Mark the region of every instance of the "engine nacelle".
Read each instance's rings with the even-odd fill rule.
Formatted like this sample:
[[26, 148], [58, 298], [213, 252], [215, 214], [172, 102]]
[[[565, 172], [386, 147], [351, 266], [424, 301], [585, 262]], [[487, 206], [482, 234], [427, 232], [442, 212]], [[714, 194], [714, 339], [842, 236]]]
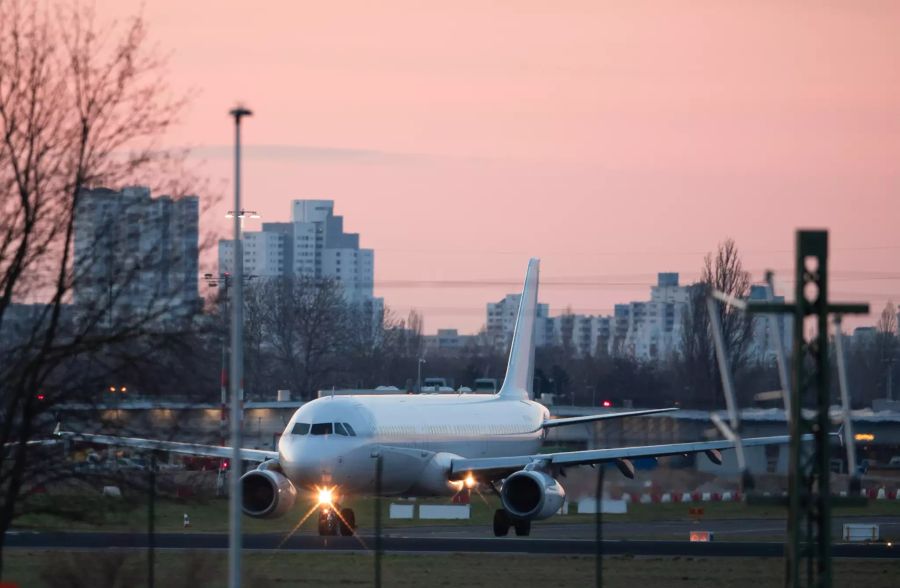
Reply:
[[296, 497], [296, 489], [289, 479], [279, 472], [272, 469], [257, 469], [248, 472], [241, 477], [242, 492], [242, 509], [245, 515], [257, 518], [273, 518], [282, 516], [293, 507]]
[[508, 477], [503, 484], [500, 494], [503, 507], [514, 518], [529, 520], [540, 520], [548, 518], [559, 511], [565, 500], [565, 491], [561, 484], [554, 478], [542, 472], [531, 470], [521, 470]]

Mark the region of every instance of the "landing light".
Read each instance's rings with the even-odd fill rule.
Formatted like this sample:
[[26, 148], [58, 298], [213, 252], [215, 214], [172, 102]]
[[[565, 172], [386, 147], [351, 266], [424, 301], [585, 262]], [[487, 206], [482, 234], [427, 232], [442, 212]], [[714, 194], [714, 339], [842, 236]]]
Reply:
[[318, 505], [331, 505], [333, 500], [333, 490], [330, 488], [318, 488]]
[[476, 482], [476, 481], [471, 473], [469, 474], [468, 474], [464, 480], [464, 484], [466, 488], [471, 489], [475, 486]]

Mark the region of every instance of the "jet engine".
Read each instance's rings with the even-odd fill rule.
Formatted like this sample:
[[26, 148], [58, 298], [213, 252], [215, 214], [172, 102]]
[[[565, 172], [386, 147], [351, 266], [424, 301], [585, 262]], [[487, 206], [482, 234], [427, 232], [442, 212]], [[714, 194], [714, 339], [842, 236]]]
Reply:
[[242, 492], [242, 507], [244, 514], [257, 518], [275, 518], [284, 515], [294, 504], [296, 497], [296, 489], [289, 479], [279, 472], [272, 469], [257, 469], [248, 472], [241, 477]]
[[504, 482], [500, 492], [501, 500], [504, 508], [512, 517], [527, 520], [540, 520], [548, 518], [557, 512], [563, 505], [565, 498], [565, 491], [561, 484], [554, 478], [542, 472], [531, 470], [521, 470], [509, 476]]

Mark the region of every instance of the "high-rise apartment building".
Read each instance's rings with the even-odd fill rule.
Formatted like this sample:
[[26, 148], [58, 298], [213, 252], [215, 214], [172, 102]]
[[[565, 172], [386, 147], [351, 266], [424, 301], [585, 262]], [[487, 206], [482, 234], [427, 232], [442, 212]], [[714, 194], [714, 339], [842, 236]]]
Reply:
[[[509, 346], [514, 330], [521, 294], [508, 294], [498, 302], [486, 303], [486, 332], [490, 345], [498, 349], [503, 349]], [[549, 315], [549, 305], [542, 303], [537, 303], [537, 319], [535, 325], [535, 345], [540, 346], [547, 345], [552, 341], [553, 325], [546, 320]]]
[[75, 277], [73, 299], [76, 309], [105, 308], [109, 320], [138, 313], [155, 315], [164, 320], [190, 315], [200, 309], [201, 301], [198, 292], [198, 241], [199, 199], [195, 195], [177, 199], [167, 196], [153, 198], [148, 187], [130, 186], [118, 191], [106, 188], [86, 189], [81, 192], [75, 212], [74, 237], [74, 269]]
[[663, 360], [671, 358], [680, 348], [682, 336], [683, 319], [690, 299], [690, 287], [679, 285], [678, 273], [664, 272], [658, 274], [657, 285], [651, 287], [650, 301], [631, 302], [627, 305], [615, 305], [616, 335], [621, 336], [620, 340], [610, 341], [609, 348], [611, 354], [623, 353], [642, 360], [658, 359]]
[[[330, 200], [293, 200], [290, 222], [263, 223], [261, 231], [245, 231], [243, 247], [244, 274], [267, 278], [293, 276], [335, 279], [343, 288], [344, 294], [349, 302], [372, 305], [375, 312], [383, 307], [383, 299], [374, 297], [374, 251], [359, 247], [359, 234], [344, 232], [343, 217], [334, 215], [334, 202]], [[221, 272], [232, 272], [234, 260], [233, 240], [219, 240], [219, 268]]]
[[[627, 356], [643, 361], [672, 359], [682, 350], [685, 318], [690, 311], [692, 286], [680, 286], [678, 273], [665, 272], [657, 274], [657, 285], [651, 286], [650, 300], [616, 304], [612, 316], [601, 316], [564, 313], [550, 318], [547, 304], [539, 305], [536, 326], [536, 344], [568, 346], [579, 355], [607, 354], [611, 356]], [[519, 295], [509, 294], [502, 301], [487, 304], [486, 330], [490, 344], [498, 348], [505, 348], [511, 339]], [[752, 359], [760, 361], [774, 361], [774, 344], [768, 319], [762, 315], [753, 317], [752, 337], [747, 350]], [[780, 316], [779, 321], [786, 349], [790, 349], [791, 333], [791, 320]], [[756, 300], [765, 298], [765, 286], [753, 285], [749, 297]], [[782, 297], [776, 297], [776, 301], [783, 301]]]

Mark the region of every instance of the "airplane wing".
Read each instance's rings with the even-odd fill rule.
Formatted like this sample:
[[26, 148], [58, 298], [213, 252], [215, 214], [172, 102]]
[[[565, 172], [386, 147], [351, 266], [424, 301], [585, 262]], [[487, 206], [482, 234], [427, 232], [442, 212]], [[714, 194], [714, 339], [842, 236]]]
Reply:
[[[680, 443], [660, 445], [589, 450], [507, 457], [483, 458], [465, 458], [452, 460], [449, 479], [454, 480], [462, 479], [469, 473], [479, 474], [487, 479], [495, 479], [519, 470], [534, 462], [543, 462], [547, 465], [559, 467], [589, 465], [637, 458], [660, 457], [704, 452], [714, 461], [722, 461], [718, 451], [734, 448], [735, 442], [728, 440]], [[743, 439], [742, 443], [744, 447], [787, 444], [791, 441], [789, 436], [774, 436]]]
[[549, 419], [543, 422], [543, 428], [549, 428], [586, 423], [604, 420], [646, 415], [674, 411], [679, 408], [662, 408], [660, 409], [653, 409], [619, 412], [614, 412], [575, 417]]
[[[70, 432], [64, 431], [54, 431], [55, 435], [61, 438], [100, 444], [151, 450], [158, 450], [191, 455], [224, 458], [228, 459], [234, 455], [231, 447], [135, 438]], [[272, 459], [278, 459], [279, 455], [277, 451], [270, 451], [241, 448], [240, 452], [242, 460], [257, 462], [262, 462]]]

